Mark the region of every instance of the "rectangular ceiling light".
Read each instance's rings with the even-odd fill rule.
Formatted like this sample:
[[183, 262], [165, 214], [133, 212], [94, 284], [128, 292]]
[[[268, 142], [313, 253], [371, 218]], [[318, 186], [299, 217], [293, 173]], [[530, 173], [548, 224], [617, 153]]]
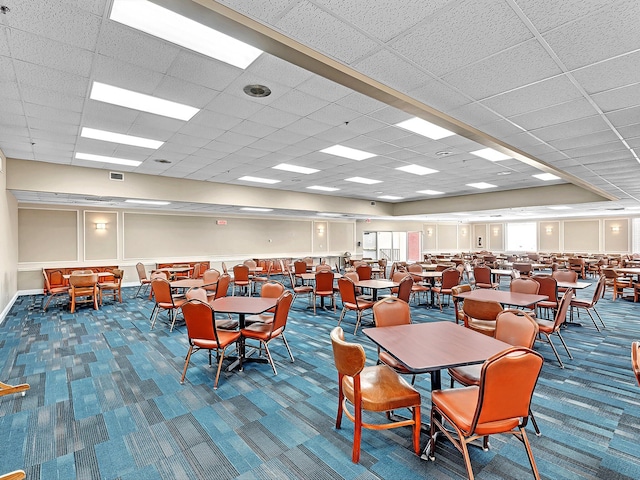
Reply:
[[454, 135], [455, 133], [443, 128], [417, 117], [415, 117], [397, 124], [395, 125], [399, 127], [434, 140], [436, 140]]
[[499, 161], [513, 158], [511, 157], [491, 148], [483, 149], [471, 152], [470, 153], [479, 157], [486, 159], [490, 161]]
[[557, 205], [559, 206], [550, 206], [546, 207], [549, 209], [556, 210], [565, 210], [572, 209], [571, 207], [567, 206]]
[[243, 181], [259, 183], [270, 184], [275, 184], [280, 182], [280, 180], [269, 179], [257, 177], [249, 176], [245, 176], [238, 178], [238, 180]]
[[432, 190], [427, 190], [429, 189], [425, 190], [417, 191], [417, 193], [419, 193], [429, 195], [440, 195], [445, 193], [443, 192]]
[[243, 207], [239, 210], [247, 211], [262, 212], [270, 212], [274, 210], [272, 209], [266, 208], [250, 207]]
[[390, 200], [402, 200], [404, 197], [395, 196], [391, 195], [382, 195], [384, 196], [380, 196], [376, 197], [379, 199]]
[[340, 189], [338, 188], [322, 186], [310, 186], [305, 188], [314, 190], [330, 192], [338, 191]]
[[409, 173], [417, 175], [425, 175], [429, 174], [438, 173], [438, 171], [433, 169], [413, 164], [407, 165], [402, 167], [398, 167], [395, 169]]
[[91, 154], [79, 152], [75, 154], [75, 159], [83, 160], [113, 164], [137, 167], [143, 162], [132, 160]]
[[341, 217], [344, 215], [337, 213], [320, 212], [316, 215], [322, 216], [329, 217]]
[[370, 179], [362, 177], [351, 177], [344, 180], [346, 181], [370, 185], [379, 183], [383, 182], [379, 180]]
[[190, 120], [195, 114], [199, 112], [197, 108], [144, 94], [109, 85], [94, 81], [91, 89], [90, 98], [99, 101], [137, 110], [168, 117], [186, 121]]
[[305, 167], [299, 166], [283, 163], [282, 163], [272, 167], [274, 169], [304, 174], [311, 174], [319, 172], [320, 170], [312, 168]]
[[253, 61], [261, 55], [262, 51], [254, 47], [179, 14], [146, 0], [114, 0], [111, 12], [110, 19], [175, 44], [229, 64], [243, 69], [247, 68]]
[[160, 201], [142, 200], [132, 199], [128, 199], [124, 202], [134, 204], [151, 205], [162, 206], [171, 204], [167, 201]]
[[359, 161], [363, 160], [377, 156], [377, 155], [367, 152], [347, 147], [340, 145], [336, 145], [320, 150], [320, 152], [342, 157], [350, 159]]
[[91, 128], [83, 127], [81, 131], [81, 137], [128, 145], [141, 147], [145, 148], [156, 149], [160, 148], [164, 142], [145, 138], [95, 129]]
[[479, 183], [475, 183], [465, 184], [468, 186], [479, 189], [484, 189], [495, 188], [498, 186], [484, 182], [477, 182]]
[[544, 173], [540, 174], [532, 175], [534, 177], [541, 180], [546, 181], [558, 180], [561, 178], [560, 177], [550, 173]]

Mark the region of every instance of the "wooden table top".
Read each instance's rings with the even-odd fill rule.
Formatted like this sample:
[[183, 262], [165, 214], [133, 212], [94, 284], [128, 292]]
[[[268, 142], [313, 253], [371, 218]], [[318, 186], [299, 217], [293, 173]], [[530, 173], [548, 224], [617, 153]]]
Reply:
[[188, 279], [183, 279], [172, 281], [170, 283], [171, 288], [186, 288], [201, 287], [204, 285], [204, 281], [201, 279], [194, 279], [190, 278]]
[[451, 367], [483, 363], [489, 357], [511, 347], [511, 345], [454, 323], [445, 321], [363, 329], [363, 333], [375, 343], [388, 352], [407, 367], [413, 373], [424, 373]]
[[[102, 277], [106, 277], [113, 276], [113, 273], [111, 272], [97, 272], [93, 273], [96, 274], [99, 278]], [[63, 278], [65, 279], [69, 279], [71, 276], [71, 274], [63, 274]], [[90, 274], [75, 274], [78, 275], [92, 275]]]
[[193, 267], [188, 266], [186, 267], [166, 267], [158, 269], [154, 269], [153, 271], [156, 272], [158, 271], [170, 273], [176, 273], [187, 272], [192, 271]]
[[441, 278], [442, 276], [442, 272], [430, 271], [426, 271], [424, 272], [408, 272], [409, 274], [417, 276], [424, 278]]
[[587, 288], [591, 286], [593, 284], [590, 282], [570, 282], [558, 281], [556, 286], [563, 288], [571, 288], [575, 290], [578, 290]]
[[399, 283], [388, 280], [382, 279], [372, 279], [370, 280], [361, 280], [355, 283], [356, 286], [365, 288], [378, 289], [391, 288], [399, 286]]
[[484, 301], [496, 301], [504, 305], [508, 305], [526, 307], [541, 301], [547, 300], [548, 296], [544, 295], [517, 293], [491, 289], [476, 289], [469, 292], [464, 292], [454, 296], [461, 298], [471, 298]]
[[625, 273], [635, 275], [640, 275], [640, 268], [615, 268], [616, 272]]
[[[306, 281], [315, 280], [316, 273], [305, 273], [303, 274], [299, 274], [298, 277], [299, 277]], [[333, 272], [334, 278], [334, 280], [342, 277], [343, 275], [340, 273]]]
[[495, 275], [511, 275], [512, 271], [513, 270], [507, 269], [491, 269], [491, 273]]
[[277, 303], [278, 298], [231, 296], [215, 299], [211, 304], [215, 312], [228, 313], [235, 313], [243, 315], [248, 314], [257, 314], [262, 313], [274, 307]]

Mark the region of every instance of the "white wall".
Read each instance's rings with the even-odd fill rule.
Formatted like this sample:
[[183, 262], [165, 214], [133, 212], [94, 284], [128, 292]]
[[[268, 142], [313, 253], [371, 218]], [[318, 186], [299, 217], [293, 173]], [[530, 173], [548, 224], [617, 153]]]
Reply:
[[10, 192], [6, 191], [6, 158], [0, 150], [0, 314], [4, 312], [17, 291], [17, 269], [18, 251], [17, 218], [17, 202], [14, 196]]

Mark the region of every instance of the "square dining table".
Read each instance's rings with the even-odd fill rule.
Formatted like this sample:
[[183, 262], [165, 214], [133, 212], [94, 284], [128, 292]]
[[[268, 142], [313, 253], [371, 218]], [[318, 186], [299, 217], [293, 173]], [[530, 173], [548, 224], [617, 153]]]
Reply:
[[519, 293], [514, 292], [490, 289], [477, 289], [467, 292], [463, 292], [453, 296], [464, 299], [469, 298], [485, 301], [496, 301], [504, 305], [509, 305], [519, 307], [527, 307], [532, 306], [541, 301], [547, 300], [548, 296], [544, 295]]

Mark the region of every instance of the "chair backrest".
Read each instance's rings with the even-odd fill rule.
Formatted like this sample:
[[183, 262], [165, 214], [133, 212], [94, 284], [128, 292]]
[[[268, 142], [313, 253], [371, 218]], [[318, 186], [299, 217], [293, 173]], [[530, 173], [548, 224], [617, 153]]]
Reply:
[[578, 281], [578, 274], [576, 271], [568, 270], [558, 270], [554, 272], [553, 271], [552, 276], [558, 281], [574, 283]]
[[124, 274], [124, 270], [120, 269], [114, 269], [110, 272], [112, 273], [116, 283], [120, 284], [122, 281]]
[[192, 274], [192, 278], [197, 279], [201, 277], [202, 273], [202, 264], [198, 262], [194, 264]]
[[461, 293], [468, 292], [472, 290], [471, 285], [467, 284], [461, 284], [453, 287], [452, 288], [452, 295], [457, 295]]
[[558, 297], [557, 280], [551, 276], [535, 276], [531, 279], [539, 283], [539, 287], [538, 294], [548, 296], [548, 302], [558, 302]]
[[606, 288], [606, 278], [604, 275], [600, 275], [599, 278], [598, 282], [594, 291], [592, 299], [592, 305], [595, 305], [598, 301], [603, 295], [604, 291]]
[[283, 294], [286, 289], [284, 285], [278, 281], [272, 280], [268, 280], [270, 281], [264, 283], [264, 284], [261, 288], [261, 297], [266, 298], [279, 298]]
[[539, 330], [537, 322], [530, 316], [522, 310], [508, 309], [510, 310], [504, 310], [497, 315], [496, 320], [495, 338], [511, 345], [532, 348]]
[[221, 262], [221, 266], [223, 271], [223, 273], [227, 274], [228, 272], [228, 270], [225, 262]]
[[618, 277], [619, 275], [614, 268], [610, 267], [602, 268], [602, 272], [607, 279], [614, 279]]
[[173, 303], [173, 299], [171, 291], [170, 282], [165, 278], [153, 278], [151, 281], [151, 286], [155, 299], [157, 303]]
[[371, 279], [372, 271], [372, 267], [365, 263], [361, 264], [356, 267], [356, 271], [358, 275], [360, 280], [369, 280]]
[[522, 418], [522, 422], [526, 424], [529, 414], [530, 403], [543, 363], [543, 358], [539, 353], [524, 347], [513, 347], [489, 358], [483, 365], [481, 370], [478, 401], [475, 413], [470, 428], [470, 433], [474, 432], [478, 424], [483, 424], [516, 418]]
[[326, 270], [322, 271], [317, 271], [315, 275], [315, 290], [318, 292], [333, 292], [334, 273], [330, 270]]
[[204, 288], [213, 290], [217, 289], [217, 285], [215, 285], [218, 281], [221, 275], [219, 271], [215, 269], [209, 269], [204, 271], [202, 276], [203, 282], [205, 286]]
[[356, 287], [354, 282], [346, 275], [338, 279], [338, 286], [340, 294], [342, 301], [348, 303], [357, 304]]
[[488, 301], [471, 298], [465, 298], [463, 306], [463, 311], [465, 315], [473, 319], [482, 320], [495, 320], [498, 314], [503, 311], [502, 305], [498, 302], [494, 301]]
[[637, 341], [632, 343], [631, 348], [632, 367], [637, 380], [639, 387], [640, 385], [640, 342]]
[[208, 340], [218, 342], [218, 337], [215, 319], [215, 314], [212, 308], [206, 301], [202, 301], [198, 299], [191, 299], [182, 305], [181, 309], [185, 320], [189, 339]]
[[423, 269], [422, 265], [421, 265], [417, 263], [412, 263], [414, 264], [410, 264], [407, 268], [407, 271], [411, 273], [422, 273]]
[[526, 278], [517, 278], [512, 280], [510, 286], [510, 291], [514, 293], [538, 294], [540, 286], [538, 282], [532, 279]]
[[458, 270], [454, 268], [448, 268], [442, 272], [442, 279], [441, 288], [446, 289], [450, 289], [455, 286], [459, 284], [460, 274]]
[[46, 272], [44, 268], [42, 271], [44, 279], [44, 287], [45, 285], [44, 292], [45, 294], [49, 293], [51, 290], [51, 286], [49, 281], [49, 277]]
[[294, 272], [295, 274], [299, 274], [306, 273], [307, 269], [307, 265], [305, 261], [298, 260], [294, 262]]
[[82, 270], [75, 270], [71, 272], [71, 275], [81, 275], [92, 274], [93, 272], [93, 270], [89, 269], [84, 269]]
[[248, 259], [243, 262], [243, 265], [247, 266], [250, 269], [255, 269], [257, 266], [257, 262], [256, 262], [252, 259]]
[[185, 298], [188, 300], [196, 299], [206, 303], [208, 303], [207, 296], [207, 292], [205, 288], [199, 287], [191, 287], [185, 294]]
[[290, 291], [286, 290], [279, 298], [275, 307], [274, 315], [272, 325], [271, 335], [277, 335], [285, 330], [289, 313], [293, 300], [293, 296]]
[[98, 274], [89, 273], [89, 274], [84, 273], [82, 274], [72, 274], [69, 279], [69, 282], [73, 290], [74, 289], [88, 287], [94, 287], [98, 282]]
[[238, 283], [239, 282], [249, 282], [249, 266], [242, 264], [240, 264], [233, 267], [234, 278], [234, 282]]
[[384, 327], [388, 326], [410, 324], [411, 322], [411, 314], [409, 304], [405, 301], [396, 297], [388, 297], [376, 302], [373, 306], [373, 314], [376, 327]]
[[521, 275], [529, 275], [532, 271], [532, 265], [531, 263], [523, 262], [514, 262], [512, 265], [513, 269], [518, 271]]
[[313, 258], [311, 257], [305, 257], [301, 260], [307, 264], [305, 265], [312, 266], [313, 264]]
[[[351, 377], [357, 377], [365, 366], [366, 358], [365, 351], [361, 345], [354, 343], [349, 343], [344, 340], [344, 333], [342, 327], [335, 327], [331, 332], [330, 336], [331, 340], [335, 365], [340, 377], [344, 375]], [[359, 380], [357, 384], [359, 388]]]
[[473, 269], [473, 273], [476, 283], [491, 284], [491, 271], [490, 267], [483, 265], [478, 265]]
[[411, 294], [414, 282], [413, 278], [405, 273], [401, 272], [404, 276], [399, 283], [397, 294], [397, 298], [398, 298], [408, 303], [410, 299]]
[[396, 271], [391, 278], [391, 281], [398, 283], [399, 283], [406, 277], [411, 277], [407, 272], [403, 271]]
[[223, 273], [218, 279], [214, 299], [222, 298], [227, 296], [227, 294], [231, 279], [229, 274]]
[[559, 303], [554, 320], [554, 331], [558, 330], [562, 324], [566, 320], [566, 316], [572, 299], [574, 295], [573, 289], [569, 288], [564, 293]]
[[345, 272], [344, 277], [351, 279], [354, 283], [358, 282], [360, 279], [357, 272], [353, 271], [348, 271], [350, 272]]
[[151, 273], [150, 279], [152, 280], [156, 278], [159, 278], [167, 280], [168, 277], [167, 272], [161, 271], [155, 271]]
[[140, 281], [147, 280], [147, 277], [146, 270], [143, 263], [139, 261], [136, 265], [136, 270]]

